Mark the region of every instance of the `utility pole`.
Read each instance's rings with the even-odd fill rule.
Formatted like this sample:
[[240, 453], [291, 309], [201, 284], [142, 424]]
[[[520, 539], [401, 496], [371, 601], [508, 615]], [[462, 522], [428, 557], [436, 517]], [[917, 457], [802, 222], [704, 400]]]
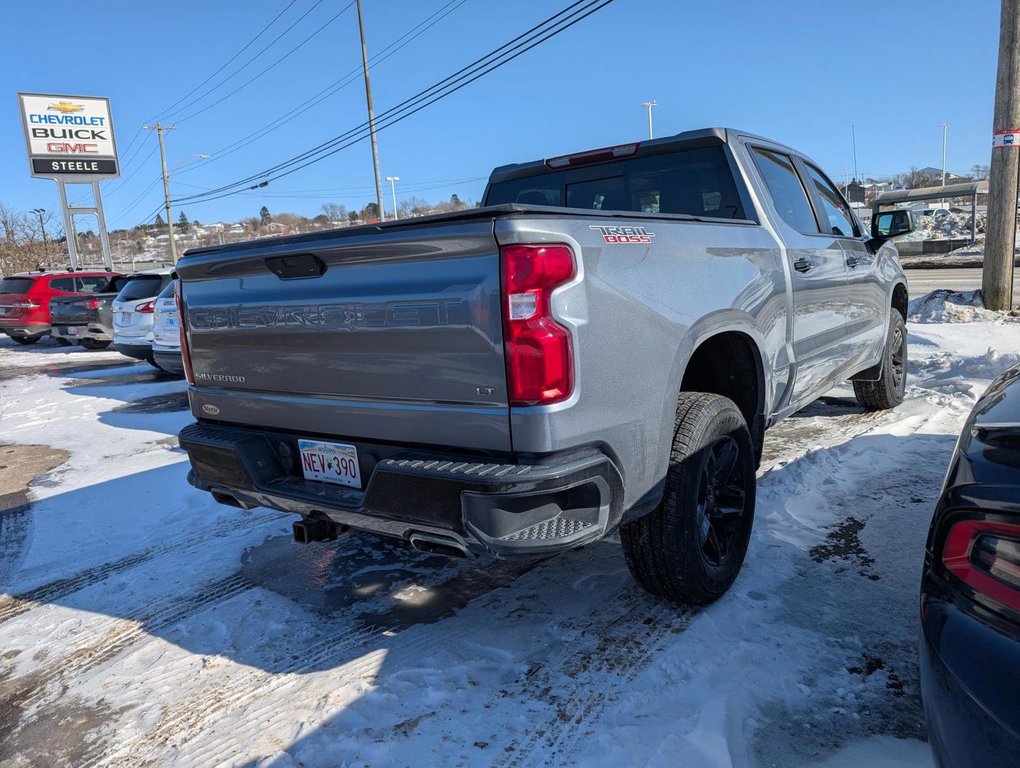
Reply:
[[994, 310], [1007, 310], [1012, 308], [1014, 257], [1016, 234], [1018, 173], [1020, 169], [1020, 68], [1020, 0], [1001, 0], [1000, 32], [993, 121], [993, 147], [990, 173], [985, 254], [983, 264], [982, 293], [984, 307]]
[[647, 108], [648, 116], [648, 128], [649, 140], [653, 139], [652, 108], [658, 106], [657, 102], [656, 100], [653, 100], [642, 103], [643, 107]]
[[947, 143], [947, 130], [950, 123], [943, 123], [939, 125], [943, 129], [942, 152], [942, 164], [941, 185], [944, 187], [946, 183], [946, 165]]
[[367, 50], [363, 22], [361, 0], [356, 1], [363, 63], [363, 67], [371, 147], [373, 159], [375, 184], [379, 217], [380, 221], [385, 221], [381, 188], [381, 179], [376, 135], [374, 114], [367, 57]]
[[46, 212], [45, 209], [37, 208], [30, 211], [38, 216], [40, 225], [41, 233], [44, 244], [44, 256], [47, 261], [49, 257], [49, 250], [48, 238], [43, 217]]
[[391, 182], [391, 189], [393, 202], [394, 220], [400, 219], [399, 218], [397, 207], [397, 200], [395, 192], [395, 182], [401, 180], [396, 176], [390, 176], [386, 177], [386, 181]]
[[165, 149], [164, 132], [170, 130], [174, 130], [176, 126], [165, 126], [157, 122], [155, 126], [143, 125], [146, 130], [156, 130], [160, 149], [165, 210], [167, 219], [171, 260], [173, 264], [177, 264], [177, 253], [174, 235], [174, 229], [170, 198], [169, 179]]

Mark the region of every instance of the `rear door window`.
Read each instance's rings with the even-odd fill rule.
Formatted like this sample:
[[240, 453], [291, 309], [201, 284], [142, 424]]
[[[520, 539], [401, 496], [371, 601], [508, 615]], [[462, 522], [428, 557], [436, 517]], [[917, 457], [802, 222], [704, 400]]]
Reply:
[[129, 278], [129, 282], [121, 289], [117, 297], [117, 301], [133, 301], [133, 300], [154, 298], [162, 288], [162, 279], [160, 275], [144, 275]]
[[52, 278], [49, 283], [50, 288], [56, 291], [71, 293], [75, 291], [75, 278], [71, 277]]
[[110, 280], [109, 276], [99, 275], [91, 275], [87, 276], [79, 276], [75, 278], [77, 291], [92, 293], [101, 291], [109, 284]]
[[27, 293], [32, 287], [34, 282], [34, 278], [9, 277], [0, 279], [0, 295], [5, 294], [15, 294], [22, 295]]
[[817, 234], [819, 230], [807, 193], [789, 156], [769, 150], [755, 147], [751, 152], [779, 215], [785, 222], [799, 232], [807, 234]]
[[680, 214], [705, 218], [744, 219], [746, 214], [723, 147], [706, 147], [588, 166], [492, 184], [486, 197], [486, 205], [510, 203], [563, 206], [575, 209]]

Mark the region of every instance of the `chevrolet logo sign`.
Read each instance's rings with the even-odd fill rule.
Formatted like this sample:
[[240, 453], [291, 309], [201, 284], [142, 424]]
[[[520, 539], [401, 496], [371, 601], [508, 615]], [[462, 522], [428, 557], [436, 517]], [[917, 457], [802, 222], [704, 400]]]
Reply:
[[63, 114], [67, 114], [79, 112], [84, 110], [84, 106], [67, 101], [61, 101], [48, 106], [48, 110], [57, 111]]

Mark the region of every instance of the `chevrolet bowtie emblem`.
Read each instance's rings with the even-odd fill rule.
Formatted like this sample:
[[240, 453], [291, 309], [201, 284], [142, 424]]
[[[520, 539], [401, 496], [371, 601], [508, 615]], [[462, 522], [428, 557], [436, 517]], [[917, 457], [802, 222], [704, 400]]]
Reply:
[[64, 114], [79, 112], [84, 110], [84, 106], [67, 101], [61, 101], [49, 105], [48, 110], [58, 111]]

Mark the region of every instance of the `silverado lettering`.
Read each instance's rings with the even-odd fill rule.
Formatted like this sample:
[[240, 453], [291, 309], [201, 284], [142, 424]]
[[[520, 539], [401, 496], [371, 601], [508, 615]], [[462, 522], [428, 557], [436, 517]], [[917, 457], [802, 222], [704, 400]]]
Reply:
[[300, 328], [304, 327], [341, 328], [353, 331], [366, 328], [446, 326], [451, 322], [451, 313], [464, 305], [460, 299], [435, 299], [409, 302], [389, 302], [376, 304], [360, 303], [342, 303], [307, 306], [292, 306], [270, 307], [244, 306], [189, 310], [188, 320], [191, 329], [198, 332], [258, 328]]

